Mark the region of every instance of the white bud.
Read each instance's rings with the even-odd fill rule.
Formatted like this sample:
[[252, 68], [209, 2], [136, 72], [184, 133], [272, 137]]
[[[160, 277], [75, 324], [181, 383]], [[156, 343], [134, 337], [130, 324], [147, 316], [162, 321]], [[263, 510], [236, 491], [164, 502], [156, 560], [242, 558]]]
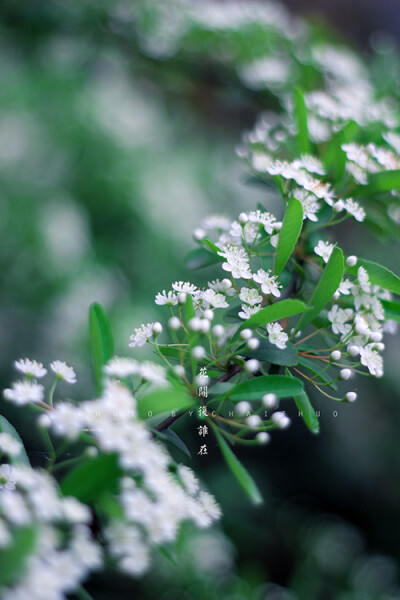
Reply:
[[248, 340], [252, 337], [253, 333], [252, 333], [251, 329], [245, 328], [247, 329], [243, 329], [240, 333], [240, 337], [244, 340]]
[[344, 204], [343, 200], [339, 199], [339, 200], [335, 202], [332, 206], [332, 209], [337, 212], [341, 212], [344, 208]]
[[206, 352], [204, 348], [201, 346], [197, 346], [193, 348], [191, 352], [193, 358], [194, 358], [197, 360], [199, 360], [205, 357], [206, 356]]
[[359, 353], [359, 348], [355, 345], [350, 345], [348, 348], [348, 353], [353, 357], [357, 356]]
[[221, 282], [221, 284], [225, 290], [230, 289], [232, 287], [232, 283], [228, 278], [224, 278]]
[[357, 332], [361, 335], [363, 335], [367, 333], [369, 329], [368, 325], [366, 321], [363, 316], [357, 315], [356, 314], [355, 321], [355, 328]]
[[376, 347], [378, 351], [383, 351], [385, 348], [385, 344], [383, 343], [378, 343], [377, 342]]
[[260, 426], [262, 422], [260, 417], [257, 415], [249, 415], [251, 416], [247, 417], [245, 422], [246, 424], [247, 425], [252, 428], [256, 428]]
[[338, 350], [334, 350], [333, 352], [332, 350], [330, 357], [331, 355], [332, 360], [336, 361], [340, 360], [341, 356], [341, 352]]
[[263, 431], [258, 433], [255, 438], [260, 445], [264, 445], [270, 442], [271, 437], [270, 436], [268, 432]]
[[376, 372], [376, 376], [377, 378], [381, 378], [383, 375], [383, 370], [381, 369], [377, 369]]
[[202, 319], [200, 322], [200, 331], [204, 333], [207, 333], [210, 329], [210, 321], [206, 319]]
[[381, 341], [383, 337], [382, 333], [378, 331], [374, 332], [372, 332], [370, 336], [371, 340], [375, 342], [381, 342]]
[[244, 224], [248, 222], [248, 218], [247, 214], [242, 212], [242, 213], [239, 214], [238, 219], [239, 223]]
[[285, 412], [281, 411], [279, 411], [274, 413], [271, 417], [272, 422], [280, 429], [284, 429], [288, 427], [291, 423], [290, 418], [286, 416]]
[[352, 374], [352, 372], [350, 369], [346, 368], [345, 368], [340, 371], [340, 378], [346, 380], [350, 378]]
[[260, 341], [256, 338], [252, 338], [248, 340], [247, 344], [250, 350], [255, 350], [259, 347]]
[[45, 414], [43, 414], [38, 417], [38, 423], [40, 427], [44, 428], [48, 428], [51, 426], [52, 422], [52, 421], [49, 415]]
[[90, 446], [85, 449], [84, 453], [87, 457], [92, 458], [93, 458], [97, 457], [99, 453], [98, 449], [94, 446]]
[[251, 359], [247, 361], [246, 361], [244, 366], [245, 370], [251, 373], [253, 373], [259, 370], [260, 366], [260, 364], [258, 360], [256, 359]]
[[338, 300], [340, 296], [340, 294], [337, 290], [333, 295], [333, 299], [336, 300]]
[[195, 377], [195, 384], [198, 386], [207, 386], [209, 382], [210, 378], [208, 376], [200, 375], [200, 374]]
[[251, 411], [251, 406], [249, 402], [245, 401], [240, 401], [236, 406], [236, 411], [240, 416], [244, 416], [245, 415], [250, 411]]
[[210, 309], [208, 309], [204, 311], [203, 317], [208, 320], [211, 321], [214, 319], [214, 312]]
[[212, 328], [212, 332], [215, 337], [219, 338], [223, 336], [225, 332], [225, 330], [223, 326], [219, 324], [217, 324]]
[[177, 295], [178, 303], [181, 304], [185, 304], [187, 299], [187, 294], [185, 292], [181, 292]]
[[194, 317], [190, 319], [188, 323], [188, 326], [191, 331], [200, 331], [202, 326], [201, 321], [201, 319], [197, 317]]
[[182, 377], [185, 375], [185, 370], [183, 366], [178, 364], [179, 365], [175, 365], [173, 369], [177, 376]]
[[176, 330], [180, 328], [181, 327], [181, 323], [178, 317], [174, 316], [173, 316], [169, 319], [168, 324], [168, 325], [172, 330]]
[[357, 396], [358, 395], [354, 392], [348, 392], [345, 397], [346, 398], [348, 402], [354, 402], [356, 400]]
[[280, 231], [282, 228], [282, 224], [284, 223], [280, 222], [275, 222], [273, 226], [276, 231]]
[[355, 266], [357, 263], [357, 257], [353, 255], [350, 255], [346, 260], [346, 264], [351, 267]]
[[261, 400], [263, 405], [268, 408], [276, 408], [278, 405], [278, 400], [277, 396], [273, 393], [268, 393], [263, 396]]
[[154, 335], [156, 335], [156, 336], [162, 333], [163, 329], [162, 324], [159, 322], [155, 322], [153, 325], [152, 330]]
[[193, 233], [194, 238], [199, 241], [206, 237], [206, 232], [201, 228], [196, 228]]

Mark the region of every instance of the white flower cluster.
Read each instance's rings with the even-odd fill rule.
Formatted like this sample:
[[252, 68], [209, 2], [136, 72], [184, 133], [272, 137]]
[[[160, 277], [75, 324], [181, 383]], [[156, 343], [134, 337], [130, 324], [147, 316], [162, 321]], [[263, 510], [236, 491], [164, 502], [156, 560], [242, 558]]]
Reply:
[[[58, 403], [54, 410], [40, 417], [41, 426], [48, 426], [57, 434], [74, 440], [82, 431], [88, 431], [101, 452], [117, 454], [120, 467], [124, 472], [118, 501], [123, 510], [123, 517], [111, 523], [107, 531], [110, 553], [117, 561], [120, 568], [134, 575], [144, 573], [149, 568], [151, 548], [157, 545], [172, 542], [176, 537], [179, 526], [183, 521], [191, 520], [197, 527], [206, 527], [221, 514], [219, 508], [211, 495], [200, 489], [200, 485], [189, 468], [180, 466], [174, 474], [171, 458], [162, 445], [154, 440], [144, 423], [138, 419], [136, 401], [128, 389], [118, 381], [108, 380], [102, 398], [84, 402], [77, 406], [66, 402]], [[109, 374], [135, 374], [136, 363], [127, 359], [113, 359], [105, 369]]]
[[[45, 387], [41, 384], [37, 383], [37, 379], [43, 378], [48, 373], [47, 369], [43, 367], [43, 364], [34, 360], [26, 359], [21, 359], [14, 362], [14, 366], [16, 370], [25, 375], [25, 379], [21, 381], [17, 381], [13, 383], [12, 388], [5, 389], [3, 394], [5, 399], [12, 402], [17, 405], [23, 405], [31, 403], [44, 403]], [[56, 376], [56, 381], [63, 380], [71, 384], [76, 383], [76, 375], [74, 369], [70, 367], [64, 362], [57, 360], [50, 363], [50, 368]]]
[[102, 563], [102, 555], [99, 545], [93, 540], [90, 528], [91, 516], [89, 509], [73, 497], [61, 497], [54, 481], [47, 473], [27, 466], [18, 466], [2, 465], [0, 476], [0, 548], [5, 551], [13, 542], [14, 536], [23, 531], [32, 539], [32, 552], [28, 557], [22, 576], [17, 582], [11, 581], [2, 591], [2, 599], [7, 600], [23, 600], [27, 598], [34, 600], [60, 600], [82, 583], [90, 572], [100, 567]]

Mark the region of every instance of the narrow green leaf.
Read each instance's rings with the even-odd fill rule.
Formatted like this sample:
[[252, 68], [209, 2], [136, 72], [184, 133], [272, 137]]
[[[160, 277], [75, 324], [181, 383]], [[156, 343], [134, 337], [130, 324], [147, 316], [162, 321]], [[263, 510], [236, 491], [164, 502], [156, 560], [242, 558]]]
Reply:
[[393, 190], [400, 189], [400, 170], [388, 170], [370, 174], [368, 178], [368, 183], [364, 186], [360, 185], [352, 192], [352, 196], [367, 196], [391, 192]]
[[118, 459], [116, 454], [102, 454], [94, 458], [86, 459], [72, 470], [61, 482], [61, 490], [64, 496], [73, 496], [82, 502], [91, 503], [97, 499], [104, 491], [117, 491], [117, 484], [122, 472], [118, 464]]
[[30, 463], [23, 444], [22, 440], [17, 431], [14, 427], [4, 416], [0, 415], [0, 432], [8, 433], [22, 445], [22, 449], [19, 455], [15, 456], [9, 456], [10, 463], [15, 464], [19, 464], [30, 465]]
[[314, 434], [318, 434], [320, 429], [319, 425], [319, 421], [313, 408], [305, 391], [304, 391], [297, 395], [293, 397], [298, 409], [303, 414], [301, 415], [304, 421], [304, 422], [310, 431]]
[[184, 259], [184, 263], [187, 268], [191, 270], [203, 268], [220, 262], [221, 258], [213, 253], [208, 251], [203, 248], [195, 248], [188, 253]]
[[237, 338], [241, 330], [245, 328], [253, 329], [267, 324], [273, 322], [299, 314], [307, 310], [306, 304], [298, 300], [286, 299], [263, 308], [241, 324], [233, 339]]
[[373, 285], [377, 285], [396, 294], [400, 294], [400, 278], [388, 269], [372, 261], [362, 259], [358, 259], [357, 264], [353, 267], [346, 267], [347, 271], [351, 274], [356, 275], [360, 266], [364, 267], [368, 274], [370, 280]]
[[97, 303], [93, 303], [90, 307], [89, 312], [89, 329], [91, 352], [92, 352], [94, 373], [97, 392], [101, 394], [103, 381], [103, 367], [112, 357], [114, 353], [114, 343], [108, 318], [104, 310], [101, 305]]
[[295, 89], [294, 96], [294, 119], [296, 124], [297, 130], [297, 143], [298, 149], [301, 154], [308, 153], [310, 149], [310, 146], [308, 130], [308, 124], [307, 109], [303, 94], [300, 89]]
[[344, 270], [344, 257], [341, 249], [335, 246], [320, 279], [308, 304], [310, 308], [301, 318], [295, 330], [300, 330], [313, 321], [315, 317], [319, 314], [330, 300], [339, 286], [343, 276]]
[[395, 321], [400, 322], [400, 303], [398, 302], [382, 300], [381, 301], [384, 308], [385, 314], [386, 319], [390, 319]]
[[328, 374], [328, 370], [324, 367], [318, 367], [315, 363], [320, 362], [309, 358], [299, 357], [299, 365], [304, 368], [311, 372], [316, 378], [327, 385], [330, 389], [334, 390], [338, 389], [334, 379], [331, 378]]
[[195, 311], [193, 303], [192, 296], [188, 293], [187, 296], [184, 308], [184, 318], [186, 323], [195, 316]]
[[185, 443], [183, 441], [172, 429], [166, 429], [161, 432], [154, 429], [152, 429], [153, 434], [159, 439], [166, 443], [168, 443], [178, 449], [189, 458], [191, 458], [191, 454]]
[[[221, 251], [219, 247], [211, 241], [206, 238], [205, 237], [202, 241], [208, 246], [215, 256], [219, 254], [217, 253]], [[219, 260], [223, 260], [221, 256], [219, 259]]]
[[19, 577], [23, 574], [27, 560], [34, 550], [36, 543], [36, 530], [34, 526], [28, 525], [29, 526], [20, 527], [14, 530], [13, 538], [9, 545], [0, 550], [0, 587], [10, 585], [17, 581]]
[[288, 261], [294, 249], [302, 229], [303, 219], [303, 213], [302, 204], [295, 198], [290, 198], [285, 213], [281, 230], [279, 236], [275, 260], [275, 274], [278, 276]]
[[268, 340], [261, 340], [259, 347], [253, 351], [249, 350], [241, 351], [242, 355], [249, 358], [256, 358], [262, 362], [266, 362], [282, 366], [295, 366], [298, 362], [298, 355], [295, 346], [291, 343], [287, 341], [285, 349], [280, 349], [275, 345], [271, 344]]
[[149, 417], [149, 413], [156, 415], [160, 413], [169, 412], [174, 410], [179, 411], [190, 408], [194, 404], [194, 399], [186, 392], [184, 388], [171, 387], [169, 388], [162, 388], [151, 391], [142, 397], [138, 399], [138, 413], [140, 418], [144, 420]]
[[214, 431], [223, 456], [231, 472], [234, 476], [241, 487], [254, 504], [261, 504], [263, 500], [256, 484], [251, 476], [234, 454], [229, 446], [216, 427], [213, 427]]
[[257, 377], [241, 382], [228, 393], [228, 397], [235, 402], [243, 400], [253, 401], [258, 400], [265, 394], [270, 393], [274, 393], [277, 397], [282, 398], [292, 397], [299, 394], [303, 391], [303, 384], [299, 379], [283, 375], [268, 375]]

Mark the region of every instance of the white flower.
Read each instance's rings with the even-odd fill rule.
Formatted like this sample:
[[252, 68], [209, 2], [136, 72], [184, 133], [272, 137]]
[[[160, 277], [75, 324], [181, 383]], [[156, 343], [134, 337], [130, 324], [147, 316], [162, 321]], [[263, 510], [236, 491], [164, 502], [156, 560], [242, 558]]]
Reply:
[[206, 230], [211, 230], [213, 229], [225, 231], [229, 230], [231, 224], [231, 220], [227, 217], [223, 215], [213, 215], [204, 218], [201, 223], [201, 227], [202, 227]]
[[17, 456], [21, 453], [22, 447], [21, 443], [16, 439], [9, 434], [5, 432], [0, 432], [0, 451], [5, 453], [12, 457]]
[[13, 383], [12, 388], [4, 390], [4, 398], [18, 405], [24, 405], [30, 402], [38, 403], [42, 401], [44, 397], [44, 388], [42, 385], [29, 381], [18, 381]]
[[3, 514], [14, 526], [21, 526], [30, 522], [32, 518], [22, 495], [16, 491], [6, 490], [2, 490], [0, 497], [0, 505]]
[[173, 291], [174, 290], [177, 292], [181, 292], [189, 294], [193, 294], [197, 289], [197, 286], [189, 282], [177, 281], [172, 284]]
[[155, 299], [155, 303], [158, 305], [175, 305], [179, 302], [177, 296], [174, 291], [168, 291], [168, 294], [164, 289], [163, 292], [158, 292]]
[[347, 279], [343, 279], [345, 280], [342, 280], [337, 291], [337, 293], [344, 295], [349, 295], [351, 291], [353, 285], [351, 281]]
[[318, 221], [317, 213], [320, 209], [320, 205], [317, 199], [313, 194], [309, 193], [302, 189], [298, 188], [293, 193], [295, 198], [301, 202], [303, 210], [303, 219], [307, 218], [314, 222]]
[[217, 253], [228, 261], [222, 264], [222, 268], [226, 271], [231, 272], [233, 278], [237, 279], [239, 278], [250, 279], [252, 276], [249, 266], [249, 259], [244, 249], [233, 246], [224, 246], [223, 250]]
[[261, 303], [263, 298], [262, 297], [259, 293], [258, 290], [251, 288], [242, 287], [239, 296], [240, 300], [251, 306], [253, 306]]
[[21, 359], [14, 362], [14, 367], [19, 371], [23, 373], [28, 376], [31, 376], [36, 378], [40, 378], [44, 377], [47, 373], [47, 369], [44, 368], [42, 363], [36, 361], [36, 360], [25, 359]]
[[283, 330], [282, 326], [277, 322], [275, 323], [268, 323], [267, 328], [268, 338], [270, 343], [276, 345], [280, 349], [286, 348], [286, 343], [288, 340], [288, 336]]
[[105, 375], [121, 378], [125, 378], [130, 376], [137, 375], [140, 371], [140, 363], [134, 359], [117, 357], [113, 357], [104, 368]]
[[129, 347], [140, 347], [144, 346], [149, 339], [153, 336], [153, 327], [154, 323], [150, 323], [146, 324], [143, 324], [138, 328], [135, 329], [133, 334], [130, 336], [130, 340]]
[[292, 164], [296, 168], [300, 168], [304, 169], [310, 173], [313, 173], [321, 175], [325, 175], [326, 171], [319, 159], [311, 155], [303, 155], [298, 159], [294, 160]]
[[357, 277], [361, 288], [366, 294], [370, 293], [371, 289], [371, 283], [370, 285], [368, 274], [364, 267], [359, 267], [357, 274]]
[[202, 292], [201, 297], [202, 298], [204, 307], [207, 308], [210, 306], [217, 309], [220, 308], [226, 308], [230, 306], [226, 301], [225, 295], [218, 293], [211, 289], [209, 289]]
[[65, 380], [68, 383], [72, 384], [76, 383], [76, 376], [75, 372], [73, 368], [66, 365], [66, 363], [58, 360], [51, 362], [50, 366], [51, 370], [56, 374], [57, 378]]
[[259, 269], [256, 274], [253, 275], [253, 280], [261, 285], [261, 289], [263, 293], [267, 295], [271, 294], [276, 297], [280, 297], [279, 285], [277, 282], [277, 277], [270, 274], [270, 271], [266, 272], [262, 269]]
[[165, 368], [161, 366], [149, 361], [144, 361], [140, 366], [140, 373], [144, 380], [151, 382], [154, 386], [161, 387], [167, 383]]
[[354, 216], [355, 219], [360, 222], [364, 221], [366, 215], [365, 211], [358, 203], [351, 199], [348, 199], [344, 201], [344, 209], [349, 213]]
[[221, 281], [219, 279], [209, 282], [208, 283], [209, 288], [219, 293], [223, 293], [227, 295], [228, 296], [232, 296], [236, 294], [235, 290], [232, 285], [231, 281], [226, 278]]
[[352, 318], [353, 314], [354, 314], [353, 310], [349, 308], [345, 309], [341, 309], [338, 305], [334, 305], [331, 310], [327, 315], [329, 320], [332, 324], [332, 329], [333, 333], [337, 334], [346, 335], [350, 330], [350, 326], [345, 323]]
[[0, 491], [7, 490], [11, 491], [15, 490], [18, 478], [16, 472], [16, 468], [7, 463], [0, 464]]
[[239, 317], [246, 320], [256, 313], [260, 310], [261, 306], [250, 306], [243, 304], [242, 309], [238, 314]]
[[363, 348], [360, 348], [360, 361], [363, 366], [366, 366], [371, 374], [377, 377], [381, 377], [383, 374], [383, 360], [379, 353], [373, 349], [375, 344], [369, 344]]
[[80, 408], [68, 402], [59, 402], [49, 416], [51, 420], [51, 425], [56, 434], [70, 439], [74, 439], [78, 437], [85, 422], [84, 415]]
[[199, 481], [191, 469], [183, 465], [179, 465], [177, 471], [179, 477], [184, 487], [188, 493], [192, 496], [196, 494], [199, 490], [200, 486]]
[[271, 234], [273, 232], [275, 223], [276, 223], [276, 218], [271, 214], [267, 212], [263, 212], [259, 210], [255, 211], [251, 211], [248, 216], [250, 222], [253, 223], [262, 224], [267, 234]]
[[314, 247], [314, 252], [318, 255], [322, 257], [325, 263], [326, 262], [327, 263], [330, 257], [334, 247], [334, 244], [331, 244], [327, 242], [320, 240], [317, 245], [317, 246]]

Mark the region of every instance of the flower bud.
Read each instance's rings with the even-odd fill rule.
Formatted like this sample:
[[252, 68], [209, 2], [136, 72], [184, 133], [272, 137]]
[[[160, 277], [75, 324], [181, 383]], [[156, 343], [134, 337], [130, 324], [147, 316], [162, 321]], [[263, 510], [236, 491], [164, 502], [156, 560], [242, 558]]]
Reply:
[[251, 329], [245, 328], [247, 329], [243, 329], [240, 333], [240, 337], [244, 340], [249, 340], [252, 336], [253, 335]]
[[210, 321], [206, 319], [201, 319], [200, 322], [200, 331], [204, 333], [207, 333], [210, 329]]
[[352, 372], [350, 369], [346, 368], [345, 368], [340, 371], [340, 378], [344, 380], [346, 380], [350, 378], [352, 374]]
[[201, 346], [197, 346], [193, 348], [191, 352], [193, 358], [194, 358], [197, 360], [199, 360], [205, 357], [206, 356], [206, 352], [204, 348]]
[[252, 338], [248, 340], [247, 344], [250, 350], [256, 350], [259, 346], [260, 343], [258, 339], [256, 338]]
[[206, 320], [211, 321], [214, 319], [214, 313], [211, 309], [207, 309], [207, 311], [206, 309], [203, 315]]
[[178, 303], [181, 304], [185, 304], [187, 299], [187, 294], [185, 292], [181, 292], [177, 295]]
[[153, 325], [152, 330], [154, 335], [156, 336], [162, 333], [163, 329], [162, 324], [159, 322], [155, 322]]
[[263, 431], [258, 433], [255, 438], [260, 445], [264, 445], [270, 442], [271, 437], [268, 432]]
[[283, 223], [281, 222], [275, 222], [273, 226], [276, 231], [280, 231], [282, 228]]
[[280, 429], [284, 429], [290, 426], [291, 421], [289, 417], [287, 417], [284, 411], [279, 411], [274, 413], [271, 417], [272, 422]]
[[343, 200], [339, 199], [339, 200], [335, 202], [332, 206], [332, 209], [336, 212], [341, 212], [344, 208], [344, 204]]
[[173, 367], [174, 372], [180, 377], [183, 377], [185, 374], [185, 370], [183, 366], [179, 364]]
[[195, 240], [199, 241], [206, 237], [206, 232], [201, 228], [196, 228], [193, 233]]
[[374, 332], [372, 332], [370, 336], [371, 340], [375, 342], [381, 342], [381, 341], [383, 337], [382, 333], [378, 331]]
[[201, 329], [201, 319], [197, 317], [194, 317], [190, 319], [188, 323], [188, 326], [191, 331], [200, 331]]
[[357, 263], [357, 257], [353, 255], [350, 255], [346, 260], [346, 264], [351, 267], [355, 266]]
[[348, 392], [345, 397], [346, 398], [348, 402], [354, 402], [356, 400], [357, 396], [358, 395], [354, 392]]
[[247, 414], [247, 413], [251, 411], [251, 406], [249, 402], [245, 401], [240, 401], [236, 406], [236, 412], [237, 412], [239, 416], [243, 416]]
[[383, 351], [385, 348], [385, 344], [380, 342], [376, 344], [376, 347], [378, 351]]
[[334, 350], [333, 352], [332, 350], [330, 357], [331, 355], [332, 360], [336, 361], [340, 360], [341, 356], [341, 352], [338, 350]]
[[357, 356], [359, 353], [359, 348], [355, 345], [350, 345], [348, 348], [348, 353], [353, 357]]
[[260, 364], [258, 360], [256, 359], [251, 359], [246, 361], [244, 366], [245, 370], [251, 373], [253, 373], [259, 370], [260, 366]]
[[278, 400], [277, 396], [273, 393], [268, 393], [263, 396], [261, 400], [263, 405], [268, 408], [276, 408], [278, 405]]
[[248, 217], [246, 213], [243, 212], [239, 214], [238, 219], [238, 220], [240, 224], [244, 224], [248, 222]]
[[247, 425], [252, 428], [256, 428], [260, 426], [262, 422], [260, 417], [257, 415], [249, 415], [251, 416], [247, 417], [245, 422], [246, 424]]
[[225, 332], [225, 330], [223, 326], [219, 324], [218, 324], [213, 327], [212, 332], [215, 337], [219, 338], [223, 336]]
[[181, 323], [178, 317], [174, 316], [173, 316], [169, 319], [168, 323], [168, 327], [169, 325], [170, 329], [175, 330], [179, 329], [181, 327]]

